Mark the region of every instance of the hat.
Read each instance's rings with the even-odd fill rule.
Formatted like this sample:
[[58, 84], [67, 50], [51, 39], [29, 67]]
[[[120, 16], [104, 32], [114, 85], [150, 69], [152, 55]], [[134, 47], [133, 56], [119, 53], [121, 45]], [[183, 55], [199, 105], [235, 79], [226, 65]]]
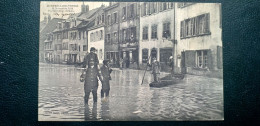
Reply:
[[90, 51], [95, 51], [96, 50], [93, 46], [92, 48], [91, 46]]
[[110, 60], [103, 60], [103, 64], [107, 65], [109, 61]]

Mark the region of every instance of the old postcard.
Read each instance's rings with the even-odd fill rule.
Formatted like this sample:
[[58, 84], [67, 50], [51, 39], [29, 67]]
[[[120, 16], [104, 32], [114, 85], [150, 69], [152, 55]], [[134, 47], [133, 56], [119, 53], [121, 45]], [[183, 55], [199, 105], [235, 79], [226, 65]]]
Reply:
[[220, 3], [195, 3], [173, 2], [94, 2], [87, 1], [75, 2], [65, 1], [61, 2], [41, 1], [40, 6], [39, 74], [38, 121], [193, 121], [224, 120], [223, 91], [223, 71], [222, 48], [222, 15]]

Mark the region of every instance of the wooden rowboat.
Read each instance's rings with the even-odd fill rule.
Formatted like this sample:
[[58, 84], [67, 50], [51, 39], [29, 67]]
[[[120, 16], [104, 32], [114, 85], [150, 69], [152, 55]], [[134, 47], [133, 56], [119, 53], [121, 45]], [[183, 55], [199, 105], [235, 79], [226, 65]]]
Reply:
[[151, 87], [164, 87], [169, 85], [176, 84], [183, 80], [185, 76], [184, 74], [175, 74], [171, 75], [171, 74], [167, 76], [160, 79], [162, 81], [158, 82], [153, 82], [148, 85]]

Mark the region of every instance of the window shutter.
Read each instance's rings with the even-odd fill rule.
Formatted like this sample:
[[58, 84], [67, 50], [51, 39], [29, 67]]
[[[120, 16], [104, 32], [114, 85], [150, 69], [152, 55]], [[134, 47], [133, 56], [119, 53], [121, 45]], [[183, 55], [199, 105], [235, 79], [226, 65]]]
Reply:
[[181, 21], [181, 27], [180, 36], [181, 38], [184, 37], [183, 34], [184, 22], [185, 21]]
[[206, 32], [206, 33], [210, 33], [210, 14], [208, 12], [206, 15], [206, 29], [207, 27]]
[[195, 51], [193, 50], [188, 50], [186, 51], [185, 52], [185, 66], [188, 67], [195, 67], [196, 66], [196, 62], [195, 57], [196, 59]]
[[141, 16], [144, 16], [144, 4], [145, 3], [141, 4]]
[[213, 69], [213, 62], [212, 51], [210, 50], [207, 51], [208, 63], [208, 67], [209, 69]]

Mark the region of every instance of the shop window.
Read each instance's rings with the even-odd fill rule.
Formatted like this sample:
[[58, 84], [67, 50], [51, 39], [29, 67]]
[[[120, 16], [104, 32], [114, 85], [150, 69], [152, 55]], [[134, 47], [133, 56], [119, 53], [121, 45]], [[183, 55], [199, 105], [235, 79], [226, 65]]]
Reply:
[[198, 50], [197, 52], [196, 50], [197, 58], [197, 64], [196, 62], [197, 67], [202, 68], [208, 68], [208, 51], [206, 50]]

